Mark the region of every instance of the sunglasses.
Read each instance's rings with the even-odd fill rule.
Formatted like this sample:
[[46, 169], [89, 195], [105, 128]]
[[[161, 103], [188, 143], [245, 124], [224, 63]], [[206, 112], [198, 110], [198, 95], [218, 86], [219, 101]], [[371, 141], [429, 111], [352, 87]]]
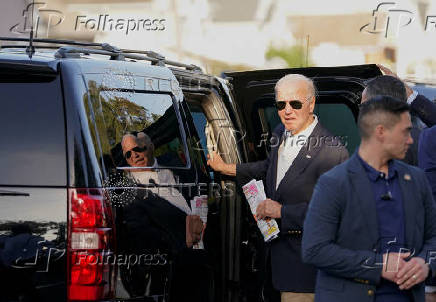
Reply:
[[310, 96], [303, 102], [302, 102], [298, 100], [284, 101], [276, 101], [275, 104], [276, 107], [279, 111], [285, 109], [286, 107], [286, 102], [287, 104], [288, 102], [292, 109], [300, 110], [303, 106], [303, 104], [309, 100], [312, 96]]
[[125, 153], [124, 156], [127, 160], [128, 159], [131, 157], [132, 153], [132, 151], [137, 152], [143, 152], [147, 150], [147, 147], [146, 146], [142, 147], [143, 148], [136, 146], [138, 147], [135, 147]]

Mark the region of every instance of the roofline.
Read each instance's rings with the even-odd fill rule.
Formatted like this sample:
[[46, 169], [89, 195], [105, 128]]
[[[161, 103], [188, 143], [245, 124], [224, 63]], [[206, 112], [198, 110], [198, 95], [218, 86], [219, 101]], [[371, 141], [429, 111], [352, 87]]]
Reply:
[[[67, 46], [61, 46], [55, 54], [55, 58], [67, 58], [71, 57], [79, 59], [81, 54], [93, 54], [106, 55], [110, 57], [110, 59], [123, 61], [127, 58], [135, 60], [143, 60], [150, 61], [152, 65], [165, 66], [172, 66], [200, 72], [202, 72], [201, 68], [192, 64], [186, 64], [179, 62], [168, 60], [162, 55], [152, 51], [121, 49], [107, 43], [96, 43], [67, 40], [49, 39], [32, 39], [32, 43], [52, 44], [61, 45], [69, 45]], [[0, 41], [19, 42], [30, 42], [30, 38], [22, 38], [0, 37]], [[27, 45], [15, 46], [21, 48], [27, 47]], [[37, 46], [33, 45], [34, 49]], [[9, 44], [7, 47], [10, 48]]]
[[[333, 67], [301, 67], [293, 68], [273, 69], [269, 69], [248, 71], [226, 72], [225, 71], [225, 75], [231, 77], [247, 77], [257, 77], [262, 74], [268, 73], [270, 75], [276, 75], [280, 77], [288, 73], [302, 73], [310, 77], [317, 77], [320, 73], [323, 77], [325, 73], [329, 76], [338, 76], [349, 77], [351, 73], [349, 72], [353, 69], [353, 77], [365, 78], [369, 78], [379, 74], [380, 75], [382, 74], [376, 64], [364, 64], [362, 65], [337, 66]], [[360, 71], [357, 74], [356, 71]]]

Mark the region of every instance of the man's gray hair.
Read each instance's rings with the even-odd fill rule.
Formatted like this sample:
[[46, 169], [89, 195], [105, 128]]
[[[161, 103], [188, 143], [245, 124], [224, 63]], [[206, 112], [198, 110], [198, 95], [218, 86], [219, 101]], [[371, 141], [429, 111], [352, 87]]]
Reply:
[[153, 143], [152, 142], [149, 136], [143, 132], [139, 132], [136, 137], [138, 145], [142, 147], [145, 146], [149, 146]]
[[275, 93], [277, 96], [277, 92], [281, 86], [291, 84], [297, 82], [303, 81], [307, 83], [308, 91], [310, 96], [316, 96], [317, 91], [313, 81], [309, 78], [303, 75], [299, 74], [287, 74], [278, 80], [275, 86]]
[[139, 147], [149, 146], [153, 143], [152, 142], [149, 136], [143, 132], [138, 132], [136, 135], [136, 137], [134, 134], [130, 133], [125, 134], [122, 139], [121, 145], [123, 146], [124, 142], [125, 139], [129, 137], [134, 138]]

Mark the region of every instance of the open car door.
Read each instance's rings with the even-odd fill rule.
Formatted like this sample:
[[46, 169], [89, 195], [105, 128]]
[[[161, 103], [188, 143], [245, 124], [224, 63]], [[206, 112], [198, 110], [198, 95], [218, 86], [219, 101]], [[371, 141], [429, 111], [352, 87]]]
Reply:
[[[361, 96], [366, 81], [382, 74], [376, 65], [361, 65], [359, 66], [335, 67], [320, 67], [254, 71], [242, 72], [230, 72], [225, 74], [231, 85], [234, 98], [242, 125], [243, 137], [243, 148], [246, 154], [245, 160], [251, 162], [265, 159], [269, 151], [271, 134], [280, 121], [275, 104], [274, 88], [277, 81], [287, 74], [295, 73], [304, 75], [314, 80], [317, 89], [316, 104], [314, 112], [318, 117], [321, 123], [334, 135], [340, 138], [351, 155], [360, 142], [356, 123]], [[269, 265], [265, 261], [267, 253], [263, 239], [254, 220], [250, 215], [250, 209], [242, 207], [243, 228], [244, 232], [241, 235], [241, 259], [239, 264], [241, 271], [240, 289], [242, 295], [249, 301], [269, 302], [280, 301], [280, 296], [272, 289]]]
[[316, 104], [314, 112], [318, 117], [321, 123], [333, 134], [342, 140], [351, 155], [360, 141], [356, 124], [361, 95], [366, 81], [382, 74], [375, 64], [371, 65], [362, 65], [338, 67], [318, 67], [235, 72], [225, 73], [233, 87], [233, 92], [246, 133], [245, 141], [248, 161], [263, 160], [269, 149], [268, 143], [272, 132], [280, 122], [275, 105], [274, 86], [279, 79], [287, 74], [295, 73], [305, 75], [313, 80], [317, 89]]

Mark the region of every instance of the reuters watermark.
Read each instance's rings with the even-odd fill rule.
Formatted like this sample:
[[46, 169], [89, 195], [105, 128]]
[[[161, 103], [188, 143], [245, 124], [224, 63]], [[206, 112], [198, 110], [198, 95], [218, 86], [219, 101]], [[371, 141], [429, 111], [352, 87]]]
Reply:
[[166, 28], [166, 19], [164, 18], [114, 18], [107, 14], [101, 14], [97, 16], [93, 16], [79, 15], [76, 17], [74, 31], [88, 31], [95, 32], [99, 31], [103, 32], [114, 31], [122, 32], [126, 35], [133, 32], [148, 31], [164, 31]]

